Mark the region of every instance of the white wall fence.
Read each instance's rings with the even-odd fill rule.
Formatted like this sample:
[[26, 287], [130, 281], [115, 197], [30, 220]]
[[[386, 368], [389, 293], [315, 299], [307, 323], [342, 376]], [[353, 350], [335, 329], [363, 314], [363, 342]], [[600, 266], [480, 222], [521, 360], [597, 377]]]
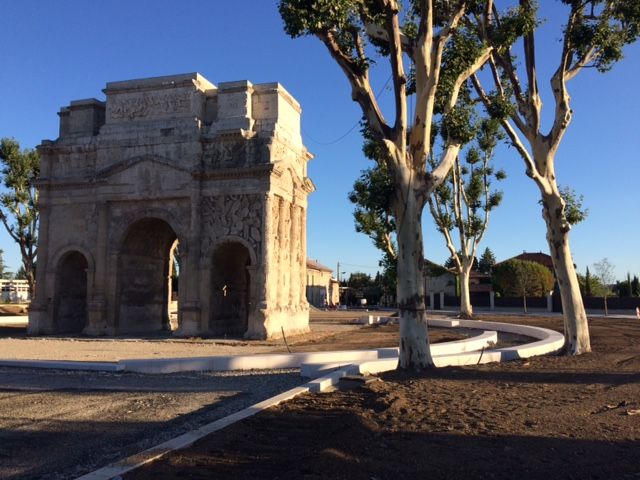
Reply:
[[27, 280], [0, 280], [0, 301], [3, 303], [24, 303], [30, 300], [28, 285]]

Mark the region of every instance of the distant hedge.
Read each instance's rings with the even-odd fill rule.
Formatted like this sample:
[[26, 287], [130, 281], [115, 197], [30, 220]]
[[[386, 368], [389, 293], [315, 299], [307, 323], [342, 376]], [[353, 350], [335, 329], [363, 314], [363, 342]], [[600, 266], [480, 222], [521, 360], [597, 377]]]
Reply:
[[553, 289], [554, 279], [552, 273], [544, 266], [538, 263], [513, 259], [502, 263], [498, 264], [493, 267], [492, 280], [494, 291], [498, 292], [501, 296], [510, 297], [522, 296], [543, 297]]

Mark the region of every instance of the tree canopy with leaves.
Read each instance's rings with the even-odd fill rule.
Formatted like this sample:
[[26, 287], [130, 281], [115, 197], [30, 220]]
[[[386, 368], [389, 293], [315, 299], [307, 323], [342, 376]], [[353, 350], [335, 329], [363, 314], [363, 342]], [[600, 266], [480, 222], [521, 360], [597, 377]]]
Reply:
[[27, 149], [21, 150], [18, 142], [9, 138], [2, 138], [0, 142], [0, 162], [2, 166], [2, 182], [6, 190], [0, 196], [0, 220], [11, 237], [19, 246], [21, 254], [22, 264], [29, 287], [32, 296], [35, 284], [35, 265], [37, 253], [38, 205], [38, 193], [35, 186], [35, 181], [39, 173], [40, 162], [38, 154], [35, 150]]
[[3, 279], [5, 275], [5, 269], [4, 258], [3, 256], [4, 252], [1, 248], [0, 251], [0, 279]]
[[469, 129], [473, 134], [472, 142], [464, 154], [464, 159], [457, 157], [447, 180], [437, 187], [428, 200], [430, 211], [438, 230], [442, 233], [451, 256], [451, 266], [457, 271], [460, 288], [460, 317], [471, 318], [473, 314], [470, 292], [470, 273], [477, 261], [476, 257], [477, 249], [487, 229], [491, 211], [501, 203], [503, 193], [493, 189], [492, 185], [495, 180], [503, 180], [507, 175], [501, 170], [495, 170], [490, 163], [498, 140], [502, 138], [497, 120], [485, 119], [470, 122]]
[[[421, 214], [429, 196], [445, 180], [463, 145], [468, 142], [469, 110], [457, 104], [469, 78], [490, 116], [500, 122], [510, 141], [524, 160], [527, 175], [534, 180], [540, 191], [550, 250], [560, 287], [565, 323], [566, 352], [572, 355], [590, 351], [588, 327], [568, 241], [570, 225], [556, 180], [555, 155], [571, 120], [572, 113], [567, 83], [586, 67], [606, 71], [621, 58], [624, 46], [639, 37], [640, 3], [636, 0], [564, 0], [568, 13], [563, 33], [557, 69], [550, 79], [554, 102], [554, 118], [547, 132], [542, 131], [542, 104], [536, 64], [535, 33], [540, 21], [532, 0], [520, 0], [517, 7], [501, 10], [494, 0], [447, 1], [443, 0], [280, 0], [279, 8], [287, 33], [293, 38], [311, 34], [322, 42], [349, 82], [352, 100], [358, 103], [375, 145], [393, 180], [394, 192], [391, 207], [396, 224], [398, 255], [398, 298], [401, 320], [400, 367], [421, 369], [433, 364], [428, 345], [422, 279], [423, 256]], [[388, 62], [393, 84], [394, 111], [388, 120], [372, 91], [370, 77], [377, 54]], [[477, 72], [485, 63], [489, 64], [491, 89], [487, 90]], [[444, 139], [431, 165], [434, 143], [430, 139], [439, 132]], [[513, 46], [522, 37], [523, 62], [519, 62]], [[415, 110], [409, 115], [409, 95], [415, 99]]]
[[612, 294], [611, 287], [615, 280], [614, 271], [614, 265], [606, 258], [604, 258], [598, 262], [594, 263], [594, 269], [602, 287], [601, 297], [603, 295], [604, 303], [604, 307], [605, 315], [608, 315], [608, 309], [607, 298]]
[[[540, 192], [544, 218], [547, 228], [547, 238], [561, 294], [565, 325], [566, 352], [570, 354], [588, 353], [591, 349], [587, 319], [569, 244], [569, 231], [575, 219], [557, 183], [555, 164], [556, 153], [571, 121], [573, 112], [567, 83], [586, 68], [593, 68], [604, 73], [623, 57], [623, 48], [637, 39], [640, 33], [640, 3], [636, 0], [563, 0], [567, 13], [557, 57], [557, 66], [549, 81], [554, 101], [552, 122], [548, 129], [543, 129], [542, 98], [538, 78], [536, 47], [536, 29], [543, 21], [539, 19], [535, 3], [530, 0], [519, 0], [518, 6], [504, 13], [498, 12], [497, 1], [487, 1], [481, 14], [469, 19], [478, 41], [493, 48], [488, 62], [491, 80], [483, 85], [483, 80], [478, 74], [471, 75], [474, 87], [489, 114], [500, 121], [509, 139], [524, 161], [526, 173], [536, 184]], [[505, 45], [505, 34], [514, 40], [522, 38], [521, 53]]]
[[[280, 0], [279, 9], [287, 33], [294, 38], [306, 35], [315, 36], [323, 43], [351, 86], [351, 97], [361, 108], [366, 127], [379, 154], [375, 157], [387, 168], [393, 183], [391, 210], [396, 225], [398, 286], [397, 297], [400, 314], [400, 344], [399, 367], [419, 370], [434, 365], [428, 342], [423, 275], [424, 256], [422, 234], [422, 213], [430, 195], [445, 180], [463, 145], [468, 142], [468, 110], [457, 106], [459, 95], [466, 82], [489, 58], [494, 47], [474, 39], [464, 19], [482, 14], [482, 2], [474, 1], [320, 0]], [[376, 55], [388, 62], [393, 88], [394, 110], [390, 118], [386, 117], [373, 92], [370, 77]], [[436, 157], [432, 152], [434, 131], [439, 131], [443, 139]], [[413, 95], [415, 107], [410, 115], [408, 97]], [[501, 49], [515, 39], [505, 36]]]
[[519, 259], [511, 259], [495, 266], [492, 275], [492, 279], [495, 291], [504, 296], [519, 296], [523, 298], [524, 310], [527, 311], [527, 305], [526, 301], [527, 297], [544, 297], [552, 290], [554, 283], [554, 279], [552, 273], [544, 266], [536, 262], [517, 260]]
[[479, 271], [486, 274], [490, 274], [494, 265], [496, 264], [496, 260], [495, 256], [490, 248], [486, 247], [481, 256], [479, 262], [478, 267]]

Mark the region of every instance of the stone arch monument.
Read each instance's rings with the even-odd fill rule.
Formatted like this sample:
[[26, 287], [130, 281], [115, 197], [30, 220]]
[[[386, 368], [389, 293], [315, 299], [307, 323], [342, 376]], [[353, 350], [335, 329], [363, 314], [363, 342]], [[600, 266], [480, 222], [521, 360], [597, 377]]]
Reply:
[[311, 157], [300, 137], [300, 105], [279, 83], [255, 84], [245, 81], [212, 84], [197, 73], [108, 83], [105, 102], [94, 99], [74, 101], [60, 110], [60, 137], [54, 141], [43, 141], [39, 148], [41, 157], [40, 198], [40, 234], [36, 292], [29, 311], [30, 334], [75, 332], [96, 335], [149, 332], [172, 329], [170, 318], [174, 268], [179, 270], [176, 335], [240, 335], [254, 339], [308, 331], [308, 304], [305, 297], [306, 263], [306, 219], [307, 197], [315, 188], [307, 176], [307, 163]]

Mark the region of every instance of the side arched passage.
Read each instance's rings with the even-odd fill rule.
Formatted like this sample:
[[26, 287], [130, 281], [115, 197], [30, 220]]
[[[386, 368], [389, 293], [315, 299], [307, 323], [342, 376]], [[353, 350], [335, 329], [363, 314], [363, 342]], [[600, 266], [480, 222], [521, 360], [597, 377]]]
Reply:
[[81, 333], [87, 323], [87, 276], [88, 262], [84, 255], [76, 250], [63, 255], [56, 268], [54, 302], [54, 330], [58, 333]]
[[212, 288], [210, 330], [214, 334], [220, 334], [236, 336], [244, 335], [248, 327], [248, 318], [250, 306], [250, 292], [251, 280], [248, 269], [251, 263], [250, 253], [245, 246], [237, 242], [229, 242], [221, 245], [214, 251], [212, 269]]
[[168, 223], [156, 218], [147, 218], [136, 222], [130, 227], [119, 254], [118, 271], [118, 311], [117, 330], [122, 333], [141, 333], [172, 329], [169, 310], [171, 291], [172, 256], [177, 242], [177, 235]]

